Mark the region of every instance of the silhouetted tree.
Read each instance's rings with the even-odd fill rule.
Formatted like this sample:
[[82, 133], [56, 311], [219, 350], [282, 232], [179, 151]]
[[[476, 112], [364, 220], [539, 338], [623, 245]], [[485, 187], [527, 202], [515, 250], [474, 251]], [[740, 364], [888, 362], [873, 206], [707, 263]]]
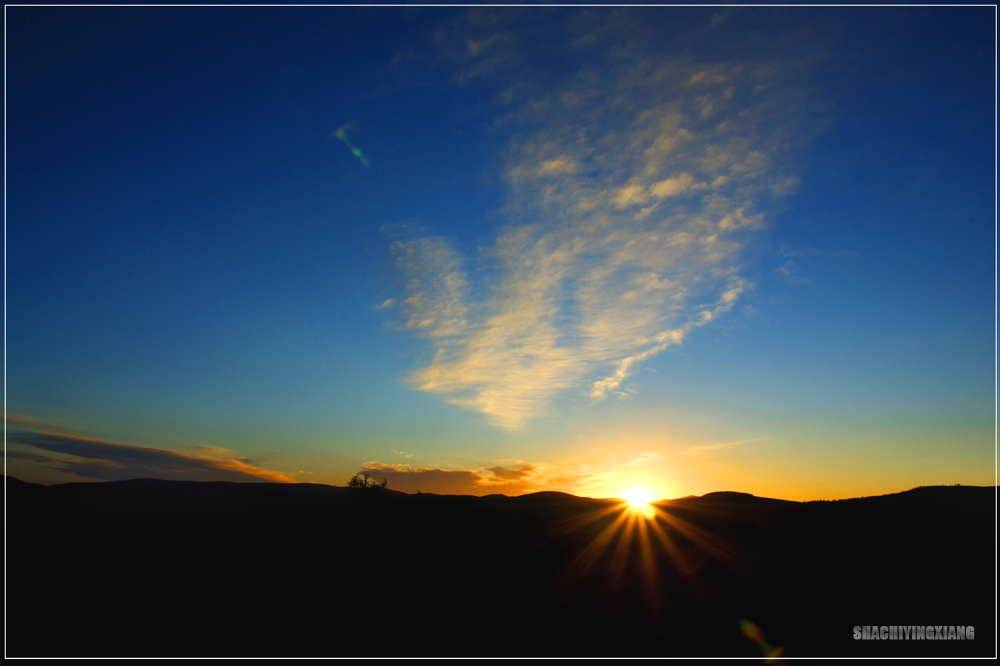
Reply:
[[384, 477], [382, 482], [379, 483], [370, 478], [370, 472], [366, 471], [362, 471], [351, 478], [347, 485], [348, 488], [352, 488], [380, 492], [384, 492], [387, 486], [388, 481]]

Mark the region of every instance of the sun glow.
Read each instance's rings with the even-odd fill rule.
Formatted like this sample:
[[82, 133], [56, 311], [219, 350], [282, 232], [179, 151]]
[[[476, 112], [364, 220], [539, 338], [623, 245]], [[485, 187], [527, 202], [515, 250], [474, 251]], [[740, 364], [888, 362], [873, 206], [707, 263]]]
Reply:
[[615, 496], [597, 501], [592, 510], [569, 521], [559, 528], [562, 535], [587, 535], [588, 542], [565, 567], [554, 584], [569, 596], [587, 576], [598, 570], [610, 581], [634, 580], [637, 574], [642, 582], [641, 588], [648, 618], [659, 617], [662, 602], [663, 576], [668, 568], [685, 577], [695, 576], [708, 556], [726, 567], [733, 567], [740, 561], [738, 552], [722, 538], [676, 515], [678, 507], [672, 501], [653, 499], [664, 496], [662, 486], [652, 492], [638, 485], [629, 487]]
[[635, 487], [628, 490], [624, 496], [632, 510], [641, 513], [650, 519], [654, 513], [654, 510], [650, 503], [654, 499], [649, 491], [644, 488]]

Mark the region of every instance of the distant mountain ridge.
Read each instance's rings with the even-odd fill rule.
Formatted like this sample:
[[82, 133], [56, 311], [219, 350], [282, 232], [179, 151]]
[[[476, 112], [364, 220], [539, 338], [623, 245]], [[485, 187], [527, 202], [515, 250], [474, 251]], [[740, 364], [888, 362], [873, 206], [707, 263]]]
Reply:
[[[995, 487], [955, 486], [918, 488], [890, 495], [835, 501], [794, 502], [729, 491], [653, 503], [658, 513], [650, 522], [627, 510], [621, 500], [586, 498], [556, 492], [484, 497], [366, 491], [314, 484], [187, 482], [150, 479], [43, 486], [6, 477], [9, 656], [762, 656], [743, 628], [748, 620], [787, 656], [984, 656], [992, 654], [995, 632]], [[974, 642], [855, 641], [854, 625], [919, 624], [976, 626]]]
[[[24, 487], [51, 488], [56, 487], [102, 486], [141, 487], [145, 486], [165, 488], [171, 486], [198, 487], [210, 487], [221, 491], [226, 488], [242, 487], [253, 488], [284, 488], [287, 492], [311, 494], [352, 490], [342, 486], [314, 483], [239, 482], [221, 481], [184, 481], [149, 478], [140, 478], [117, 481], [71, 482], [49, 486], [23, 481], [13, 476], [5, 475], [5, 482]], [[671, 502], [694, 499], [736, 499], [741, 498], [800, 503], [821, 502], [835, 502], [882, 497], [891, 497], [907, 493], [922, 492], [933, 492], [937, 489], [948, 488], [994, 488], [989, 486], [956, 485], [920, 486], [906, 490], [882, 495], [866, 496], [833, 500], [813, 500], [799, 501], [757, 496], [752, 494], [738, 491], [713, 491], [700, 496], [690, 495], [674, 499], [653, 500], [652, 503]], [[620, 498], [597, 498], [574, 495], [560, 491], [539, 491], [515, 496], [510, 496], [499, 493], [484, 496], [464, 495], [444, 495], [448, 496], [481, 497], [573, 497], [581, 499], [622, 499]], [[415, 495], [410, 493], [404, 493], [387, 488], [386, 491], [400, 495]], [[442, 495], [434, 492], [422, 492], [418, 495]], [[290, 492], [286, 489], [297, 489]]]

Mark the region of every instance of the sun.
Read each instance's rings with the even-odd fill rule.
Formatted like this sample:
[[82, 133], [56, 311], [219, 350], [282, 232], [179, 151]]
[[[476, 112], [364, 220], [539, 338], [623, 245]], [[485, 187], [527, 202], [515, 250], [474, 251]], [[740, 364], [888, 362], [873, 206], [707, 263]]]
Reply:
[[652, 494], [644, 488], [638, 487], [634, 487], [627, 490], [624, 496], [632, 510], [642, 514], [649, 518], [655, 513], [653, 508], [649, 503], [654, 500]]
[[652, 495], [644, 488], [638, 487], [634, 487], [627, 490], [624, 497], [632, 506], [642, 506], [648, 504], [652, 499]]

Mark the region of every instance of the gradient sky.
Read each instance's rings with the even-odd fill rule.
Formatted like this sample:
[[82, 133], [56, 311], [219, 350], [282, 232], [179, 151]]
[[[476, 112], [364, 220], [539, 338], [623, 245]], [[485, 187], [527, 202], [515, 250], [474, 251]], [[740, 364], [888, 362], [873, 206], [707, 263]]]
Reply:
[[42, 484], [142, 477], [231, 481], [286, 480], [344, 485], [361, 468], [405, 492], [484, 494], [555, 490], [597, 497], [620, 496], [636, 484], [665, 499], [728, 489], [800, 501], [898, 492], [922, 484], [995, 484], [996, 9], [983, 7], [436, 8], [254, 7], [6, 7], [6, 471]]

